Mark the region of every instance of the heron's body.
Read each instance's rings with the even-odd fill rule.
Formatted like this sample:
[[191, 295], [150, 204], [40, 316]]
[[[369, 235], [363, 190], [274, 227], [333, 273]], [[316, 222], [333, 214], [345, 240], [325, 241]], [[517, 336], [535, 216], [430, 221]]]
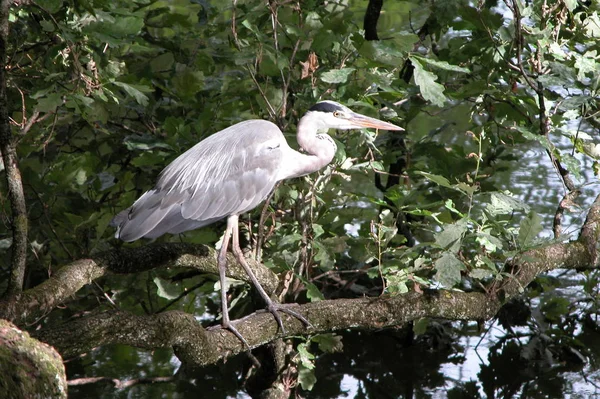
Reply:
[[212, 135], [197, 144], [176, 159], [162, 171], [154, 188], [146, 192], [129, 208], [117, 214], [111, 223], [117, 227], [116, 237], [126, 241], [133, 241], [143, 237], [155, 238], [167, 233], [175, 234], [199, 228], [227, 217], [228, 223], [218, 260], [222, 291], [221, 296], [223, 303], [223, 326], [231, 330], [245, 343], [244, 339], [230, 323], [227, 312], [225, 285], [226, 252], [230, 238], [233, 239], [233, 251], [238, 261], [244, 268], [283, 330], [283, 325], [277, 313], [278, 309], [292, 315], [309, 324], [304, 317], [273, 302], [262, 288], [246, 262], [238, 243], [238, 216], [255, 208], [268, 196], [278, 181], [304, 175], [318, 170], [330, 163], [336, 152], [335, 142], [326, 133], [329, 128], [348, 129], [364, 127], [372, 127], [391, 130], [403, 130], [397, 126], [355, 113], [342, 105], [331, 101], [324, 101], [313, 106], [298, 123], [297, 141], [306, 153], [301, 153], [291, 148], [276, 124], [262, 120], [252, 120], [241, 122]]
[[234, 125], [208, 137], [177, 158], [163, 170], [154, 188], [143, 195], [129, 208], [117, 215], [113, 222], [119, 226], [118, 237], [125, 241], [133, 241], [143, 237], [156, 238], [166, 233], [175, 234], [199, 228], [234, 214], [242, 214], [253, 209], [267, 197], [278, 181], [311, 173], [331, 162], [336, 150], [334, 141], [328, 135], [315, 135], [314, 140], [327, 142], [328, 146], [319, 156], [302, 154], [290, 147], [278, 127], [273, 123], [262, 120], [249, 120]]

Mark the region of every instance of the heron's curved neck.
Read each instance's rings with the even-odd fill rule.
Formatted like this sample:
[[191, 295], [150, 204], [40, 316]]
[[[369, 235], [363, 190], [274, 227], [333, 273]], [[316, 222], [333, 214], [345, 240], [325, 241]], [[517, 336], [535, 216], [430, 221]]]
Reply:
[[297, 139], [298, 143], [307, 154], [302, 154], [301, 164], [298, 165], [301, 172], [298, 176], [310, 173], [321, 169], [331, 162], [337, 149], [334, 141], [327, 133], [327, 127], [323, 125], [319, 118], [312, 113], [308, 113], [300, 119], [297, 130]]

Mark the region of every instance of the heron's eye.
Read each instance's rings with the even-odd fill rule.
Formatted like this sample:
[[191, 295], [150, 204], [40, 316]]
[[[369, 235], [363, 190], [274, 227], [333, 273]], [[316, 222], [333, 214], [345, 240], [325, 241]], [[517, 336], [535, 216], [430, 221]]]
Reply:
[[341, 112], [337, 111], [334, 111], [333, 114], [334, 117], [340, 117], [342, 116]]

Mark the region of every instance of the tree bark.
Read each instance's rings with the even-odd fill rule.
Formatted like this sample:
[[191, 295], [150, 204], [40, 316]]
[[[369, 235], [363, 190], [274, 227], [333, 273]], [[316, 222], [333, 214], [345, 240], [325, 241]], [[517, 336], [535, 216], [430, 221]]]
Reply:
[[30, 337], [28, 333], [20, 330], [12, 324], [0, 319], [0, 397], [6, 399], [39, 398], [67, 398], [66, 376], [62, 358], [53, 348]]
[[7, 95], [6, 61], [9, 26], [9, 7], [13, 1], [7, 0], [0, 0], [0, 151], [6, 174], [9, 201], [11, 205], [12, 219], [11, 273], [6, 293], [11, 295], [21, 292], [25, 276], [28, 224], [25, 199], [21, 175], [18, 166], [18, 158], [14, 139], [9, 122]]

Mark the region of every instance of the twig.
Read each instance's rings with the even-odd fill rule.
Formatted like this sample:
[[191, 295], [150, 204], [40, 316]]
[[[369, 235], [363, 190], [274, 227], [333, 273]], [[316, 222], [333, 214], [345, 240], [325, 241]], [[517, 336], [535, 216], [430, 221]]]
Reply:
[[237, 29], [236, 15], [237, 7], [237, 0], [233, 0], [232, 5], [232, 15], [231, 28], [235, 46], [238, 50], [242, 49], [238, 38]]
[[257, 236], [255, 254], [255, 259], [260, 262], [262, 247], [263, 243], [265, 239], [263, 231], [264, 229], [264, 225], [269, 206], [274, 194], [281, 184], [279, 181], [266, 199], [262, 208], [257, 231]]
[[553, 230], [554, 238], [556, 239], [560, 237], [562, 233], [562, 219], [565, 210], [574, 205], [574, 200], [581, 194], [580, 190], [574, 190], [566, 193], [563, 197], [558, 206], [553, 219]]
[[179, 295], [154, 313], [161, 313], [165, 311], [174, 304], [189, 294], [194, 292], [197, 288], [199, 288], [207, 282], [203, 278], [202, 281], [199, 283], [188, 289], [186, 289]]
[[72, 262], [75, 259], [69, 250], [63, 242], [58, 234], [54, 228], [51, 220], [48, 214], [46, 205], [43, 201], [40, 195], [34, 187], [30, 185], [30, 187], [36, 196], [41, 205], [42, 210], [45, 218], [51, 231], [57, 240], [59, 244], [67, 254]]
[[249, 73], [251, 78], [255, 84], [261, 96], [265, 102], [267, 106], [269, 115], [272, 120], [277, 120], [277, 114], [267, 97], [265, 93], [256, 78], [256, 76], [253, 70], [247, 65], [246, 64], [246, 69], [247, 69]]
[[176, 381], [176, 376], [171, 376], [167, 377], [155, 377], [141, 378], [129, 380], [121, 380], [113, 378], [107, 377], [97, 377], [83, 378], [75, 379], [67, 381], [68, 386], [79, 386], [83, 385], [100, 383], [105, 382], [111, 383], [115, 388], [120, 389], [128, 388], [140, 384], [147, 384], [164, 383], [168, 383]]
[[522, 46], [523, 40], [521, 22], [521, 16], [518, 4], [517, 5], [518, 0], [512, 0], [510, 4], [507, 0], [503, 0], [507, 6], [512, 12], [514, 17], [515, 27], [515, 42], [516, 50], [517, 54], [516, 59], [517, 64], [516, 65], [527, 83], [533, 90], [537, 92], [537, 86], [533, 80], [529, 76], [525, 71], [522, 62]]

